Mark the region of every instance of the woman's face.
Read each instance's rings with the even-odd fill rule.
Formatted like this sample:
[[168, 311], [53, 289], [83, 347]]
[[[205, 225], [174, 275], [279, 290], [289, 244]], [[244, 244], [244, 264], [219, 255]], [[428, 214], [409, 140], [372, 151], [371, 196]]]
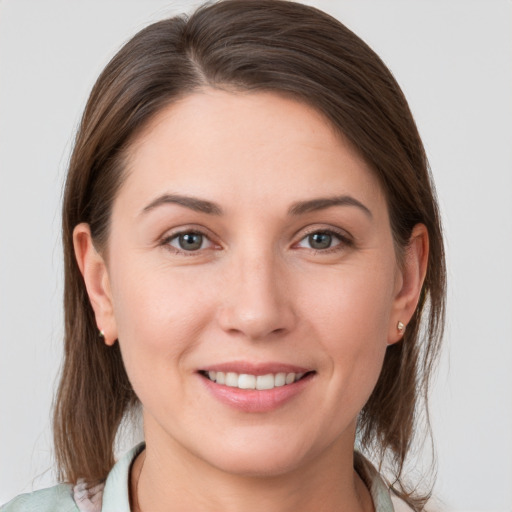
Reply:
[[226, 471], [251, 475], [280, 474], [333, 453], [353, 449], [356, 418], [376, 384], [388, 343], [397, 342], [403, 277], [397, 265], [386, 203], [381, 187], [366, 163], [331, 128], [320, 114], [306, 105], [271, 93], [232, 93], [210, 90], [188, 96], [161, 112], [130, 149], [126, 178], [113, 205], [108, 253], [104, 275], [98, 282], [106, 297], [94, 302], [98, 322], [110, 343], [118, 337], [126, 369], [134, 389], [143, 404], [146, 439]]

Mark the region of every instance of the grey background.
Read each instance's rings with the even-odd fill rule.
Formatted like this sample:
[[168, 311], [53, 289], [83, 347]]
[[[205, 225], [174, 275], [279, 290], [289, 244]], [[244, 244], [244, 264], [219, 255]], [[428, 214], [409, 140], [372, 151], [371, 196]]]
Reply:
[[[512, 3], [507, 0], [340, 0], [310, 2], [337, 16], [377, 51], [394, 73], [407, 96], [425, 143], [438, 188], [446, 234], [449, 271], [449, 298], [446, 343], [432, 397], [432, 415], [439, 466], [436, 495], [444, 503], [439, 509], [457, 511], [512, 511], [512, 49]], [[53, 484], [49, 423], [50, 409], [61, 353], [62, 325], [61, 301], [62, 287], [59, 210], [63, 179], [75, 129], [89, 90], [104, 65], [126, 39], [149, 22], [177, 12], [188, 11], [200, 2], [128, 1], [5, 0], [0, 3], [0, 504], [20, 492]], [[416, 465], [426, 465], [429, 450], [418, 449]]]

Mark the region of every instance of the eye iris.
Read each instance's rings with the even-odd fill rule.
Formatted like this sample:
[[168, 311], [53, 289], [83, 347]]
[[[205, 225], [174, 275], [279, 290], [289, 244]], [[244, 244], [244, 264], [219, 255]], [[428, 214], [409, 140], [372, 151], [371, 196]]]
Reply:
[[310, 245], [313, 249], [325, 249], [330, 247], [332, 242], [332, 236], [327, 233], [315, 233], [308, 236], [308, 240]]
[[203, 239], [203, 235], [196, 233], [187, 233], [179, 235], [179, 244], [180, 248], [185, 250], [192, 251], [200, 249], [202, 245]]

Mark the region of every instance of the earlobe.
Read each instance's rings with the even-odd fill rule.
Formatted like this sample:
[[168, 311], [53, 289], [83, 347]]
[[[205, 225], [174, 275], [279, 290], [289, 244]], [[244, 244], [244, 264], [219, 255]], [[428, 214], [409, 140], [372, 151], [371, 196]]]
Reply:
[[93, 243], [89, 225], [85, 223], [81, 223], [74, 228], [73, 235], [74, 250], [78, 266], [83, 277], [91, 305], [94, 311], [99, 335], [107, 345], [113, 345], [117, 338], [117, 329], [113, 309], [113, 305], [109, 277], [106, 264], [103, 258], [97, 251]]
[[427, 269], [429, 249], [429, 243], [428, 232], [426, 226], [422, 224], [417, 224], [412, 231], [408, 246], [405, 251], [403, 264], [400, 274], [394, 300], [388, 336], [388, 344], [392, 344], [401, 340], [406, 330], [407, 325], [413, 315], [419, 300]]

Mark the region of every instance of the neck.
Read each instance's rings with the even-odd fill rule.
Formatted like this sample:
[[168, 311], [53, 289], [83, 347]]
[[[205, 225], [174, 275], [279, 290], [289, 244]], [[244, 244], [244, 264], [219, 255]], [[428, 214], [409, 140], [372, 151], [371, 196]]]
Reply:
[[178, 510], [194, 510], [204, 512], [222, 510], [226, 512], [254, 512], [264, 510], [271, 512], [297, 512], [308, 511], [331, 512], [343, 510], [358, 512], [373, 512], [374, 508], [368, 490], [353, 468], [353, 449], [345, 450], [337, 446], [331, 447], [324, 456], [308, 462], [293, 470], [268, 476], [249, 476], [227, 473], [187, 453], [186, 457], [177, 446], [157, 447], [148, 442], [146, 450], [140, 454], [132, 466], [131, 477], [131, 489], [132, 511], [137, 512]]

